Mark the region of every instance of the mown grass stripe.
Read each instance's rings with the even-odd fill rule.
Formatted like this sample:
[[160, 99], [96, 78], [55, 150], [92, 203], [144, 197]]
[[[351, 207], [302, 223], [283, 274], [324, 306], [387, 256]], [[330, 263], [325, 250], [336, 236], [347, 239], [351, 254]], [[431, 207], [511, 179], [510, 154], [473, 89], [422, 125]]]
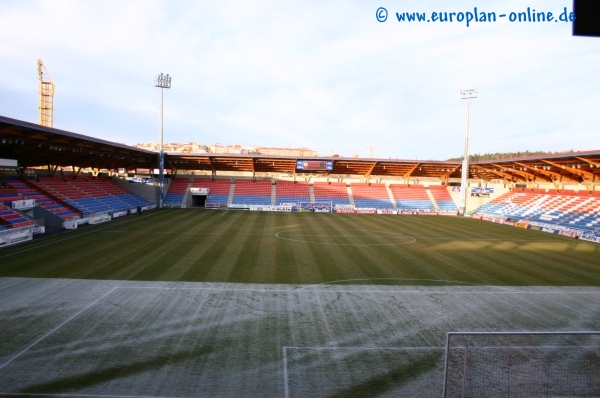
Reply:
[[[357, 279], [362, 284], [408, 284], [410, 280], [421, 280], [423, 284], [473, 283], [482, 285], [517, 286], [600, 286], [600, 246], [588, 242], [569, 240], [557, 236], [456, 217], [387, 216], [229, 211], [224, 217], [222, 211], [182, 209], [157, 211], [67, 233], [64, 238], [57, 236], [24, 244], [19, 251], [0, 249], [0, 276], [130, 280], [204, 281], [211, 282], [314, 284], [339, 280]], [[416, 242], [408, 242], [411, 236], [415, 236]], [[409, 237], [395, 240], [400, 234]]]

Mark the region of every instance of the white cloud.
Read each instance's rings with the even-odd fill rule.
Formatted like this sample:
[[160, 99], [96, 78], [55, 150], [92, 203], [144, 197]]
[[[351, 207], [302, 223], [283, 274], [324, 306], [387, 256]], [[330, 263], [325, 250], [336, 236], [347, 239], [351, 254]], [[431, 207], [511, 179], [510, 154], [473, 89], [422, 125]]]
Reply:
[[[5, 78], [0, 84], [0, 113], [10, 117], [17, 115], [37, 115], [37, 91], [36, 58], [42, 57], [56, 84], [55, 111], [56, 126], [103, 138], [118, 137], [127, 143], [156, 140], [158, 95], [152, 81], [156, 73], [171, 73], [174, 85], [165, 97], [165, 133], [168, 141], [194, 141], [266, 145], [308, 146], [326, 155], [341, 148], [362, 148], [359, 153], [366, 157], [368, 145], [400, 148], [380, 155], [411, 158], [444, 158], [461, 155], [467, 105], [457, 95], [460, 88], [477, 86], [480, 97], [473, 101], [472, 127], [474, 151], [560, 149], [598, 149], [600, 85], [596, 69], [600, 61], [600, 41], [570, 36], [570, 26], [559, 23], [517, 24], [504, 21], [479, 25], [398, 23], [394, 12], [468, 11], [473, 9], [473, 2], [388, 2], [389, 20], [381, 24], [374, 19], [379, 2], [181, 2], [127, 1], [25, 1], [0, 3], [0, 72]], [[480, 10], [502, 12], [527, 10], [521, 1], [487, 2]], [[532, 9], [560, 12], [566, 4], [561, 0], [527, 3]]]

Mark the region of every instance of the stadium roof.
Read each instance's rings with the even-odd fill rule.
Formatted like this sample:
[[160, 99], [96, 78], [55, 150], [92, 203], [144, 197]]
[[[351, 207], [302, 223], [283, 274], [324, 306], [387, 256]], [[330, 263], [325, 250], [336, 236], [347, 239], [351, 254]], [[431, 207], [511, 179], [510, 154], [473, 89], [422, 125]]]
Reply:
[[[87, 168], [116, 171], [119, 167], [129, 170], [158, 168], [157, 153], [109, 141], [0, 116], [0, 158], [17, 160], [20, 168], [47, 166], [52, 171], [60, 167]], [[212, 154], [196, 154], [165, 154], [165, 167], [174, 171], [187, 170], [197, 170], [210, 171], [214, 177], [218, 172], [239, 171], [258, 173], [278, 173], [301, 174], [379, 176], [390, 176], [408, 179], [429, 177], [444, 180], [461, 178], [461, 163], [457, 161], [441, 161], [429, 160], [350, 158], [338, 157], [302, 158], [283, 156]], [[600, 150], [471, 162], [469, 178], [488, 180], [497, 179], [513, 182], [564, 183], [589, 183], [600, 182]], [[297, 160], [331, 161], [331, 170], [296, 170]]]
[[70, 166], [74, 169], [85, 168], [114, 170], [121, 168], [131, 169], [136, 168], [153, 168], [157, 163], [156, 153], [100, 139], [58, 129], [46, 127], [36, 124], [0, 116], [0, 158], [15, 159], [21, 168], [47, 166], [50, 170], [60, 167], [66, 167]]

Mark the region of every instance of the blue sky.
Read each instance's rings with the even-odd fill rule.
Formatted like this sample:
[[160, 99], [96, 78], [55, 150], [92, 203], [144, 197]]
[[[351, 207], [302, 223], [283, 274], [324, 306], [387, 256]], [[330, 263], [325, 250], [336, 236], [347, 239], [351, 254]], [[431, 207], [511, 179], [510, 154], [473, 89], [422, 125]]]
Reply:
[[[572, 37], [570, 22], [512, 23], [505, 18], [494, 23], [437, 23], [397, 22], [396, 12], [473, 12], [474, 8], [499, 15], [534, 9], [559, 15], [565, 7], [572, 12], [572, 0], [527, 1], [361, 1], [49, 1], [0, 1], [0, 115], [38, 123], [37, 59], [42, 58], [55, 84], [54, 127], [127, 144], [158, 140], [158, 92], [153, 83], [156, 73], [170, 73], [173, 87], [165, 94], [164, 141], [211, 143], [312, 148], [324, 156], [332, 154], [369, 156], [368, 146], [383, 148], [374, 151], [376, 157], [410, 159], [444, 159], [462, 155], [466, 122], [466, 101], [460, 99], [459, 89], [477, 87], [478, 98], [472, 101], [471, 153], [535, 150], [600, 150], [600, 39]], [[380, 6], [388, 9], [388, 20], [378, 23], [375, 13]]]

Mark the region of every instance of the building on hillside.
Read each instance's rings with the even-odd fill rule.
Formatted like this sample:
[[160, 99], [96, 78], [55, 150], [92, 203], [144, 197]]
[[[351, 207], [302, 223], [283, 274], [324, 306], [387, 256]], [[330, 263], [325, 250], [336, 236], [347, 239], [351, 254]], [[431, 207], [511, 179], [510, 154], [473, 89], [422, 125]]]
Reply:
[[[165, 153], [201, 153], [224, 154], [239, 154], [277, 156], [306, 157], [318, 157], [318, 152], [304, 147], [300, 148], [282, 147], [266, 147], [234, 145], [228, 145], [217, 143], [210, 145], [203, 145], [192, 141], [185, 143], [163, 143], [163, 149]], [[159, 144], [152, 142], [135, 144], [134, 147], [159, 152]]]
[[304, 147], [300, 148], [282, 147], [259, 147], [258, 149], [259, 153], [263, 155], [276, 156], [281, 156], [304, 157], [318, 157], [318, 152]]

